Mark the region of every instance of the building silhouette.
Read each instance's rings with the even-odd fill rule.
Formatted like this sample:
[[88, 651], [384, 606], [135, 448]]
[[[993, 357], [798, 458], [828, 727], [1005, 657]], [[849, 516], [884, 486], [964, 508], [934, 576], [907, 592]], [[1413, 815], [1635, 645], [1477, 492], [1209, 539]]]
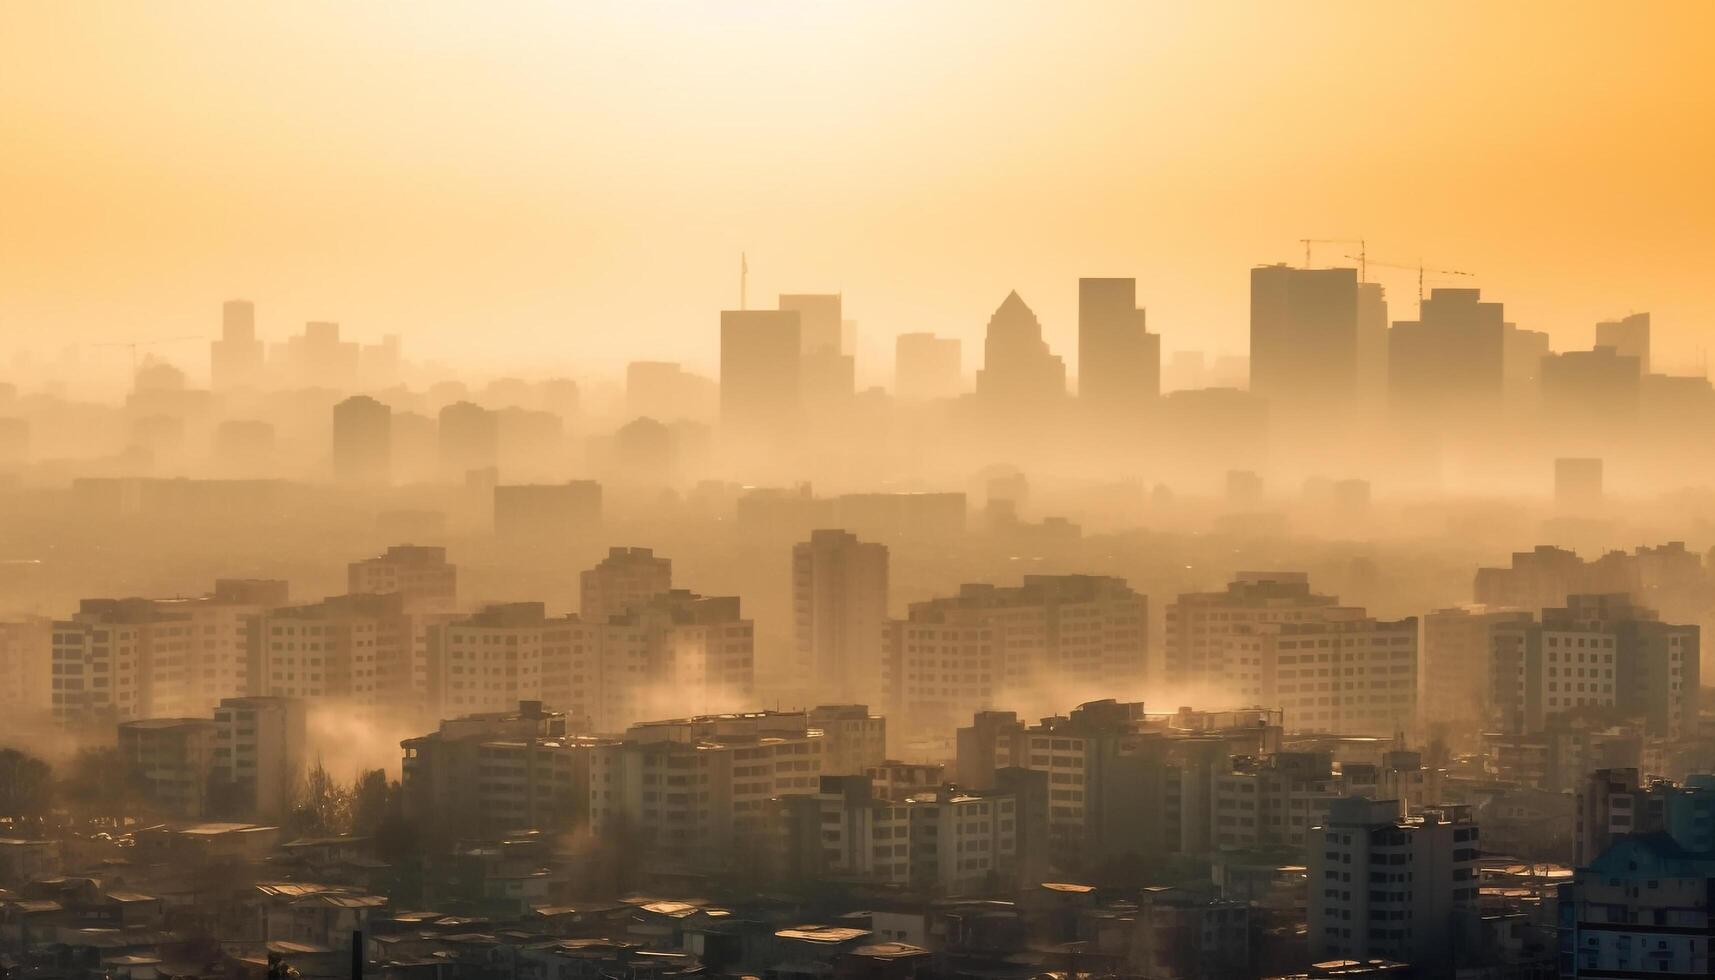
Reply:
[[976, 391], [990, 416], [1022, 418], [1063, 404], [1067, 394], [1065, 365], [1060, 357], [1052, 353], [1042, 337], [1042, 328], [1037, 316], [1015, 291], [1011, 291], [989, 319], [985, 340], [984, 367], [977, 372]]
[[961, 342], [956, 338], [942, 338], [926, 332], [900, 334], [896, 340], [894, 393], [901, 401], [924, 401], [957, 397], [962, 386]]
[[443, 476], [458, 477], [472, 470], [496, 467], [499, 455], [499, 421], [497, 413], [469, 401], [459, 401], [441, 408], [438, 417], [438, 454]]
[[222, 322], [221, 337], [211, 343], [211, 384], [217, 390], [258, 386], [263, 379], [264, 347], [256, 335], [254, 304], [245, 300], [229, 300], [222, 304]]
[[720, 423], [748, 453], [784, 448], [797, 432], [803, 406], [802, 330], [800, 313], [790, 310], [722, 311], [721, 331]]
[[811, 701], [847, 703], [880, 703], [885, 689], [883, 645], [887, 627], [888, 573], [888, 550], [885, 545], [863, 542], [847, 531], [824, 529], [813, 531], [809, 541], [794, 545], [792, 557], [792, 582], [795, 652], [795, 682], [811, 691]]
[[1613, 348], [1618, 355], [1636, 359], [1641, 373], [1646, 374], [1652, 372], [1651, 353], [1651, 318], [1648, 312], [1629, 315], [1616, 321], [1605, 321], [1597, 324], [1595, 346]]
[[1431, 428], [1448, 431], [1460, 426], [1492, 425], [1499, 419], [1505, 392], [1506, 337], [1509, 329], [1501, 302], [1484, 302], [1477, 288], [1436, 288], [1421, 305], [1418, 321], [1396, 321], [1389, 333], [1389, 403], [1395, 414], [1413, 429]]
[[781, 294], [778, 302], [779, 310], [797, 312], [800, 324], [801, 373], [802, 395], [809, 410], [818, 413], [841, 410], [855, 393], [855, 361], [845, 340], [845, 321], [842, 314], [842, 296], [838, 294]]
[[1152, 405], [1161, 392], [1161, 363], [1160, 336], [1147, 332], [1145, 311], [1136, 305], [1136, 280], [1128, 278], [1080, 278], [1079, 283], [1079, 397], [1083, 404], [1097, 415], [1110, 420], [1135, 420]]
[[388, 406], [368, 396], [356, 395], [337, 403], [333, 409], [332, 457], [334, 478], [341, 483], [384, 485], [391, 482], [393, 412]]
[[1291, 415], [1349, 411], [1366, 399], [1379, 400], [1388, 361], [1386, 305], [1380, 285], [1359, 282], [1357, 270], [1348, 268], [1308, 269], [1279, 264], [1252, 268], [1250, 284], [1250, 391], [1267, 399], [1277, 413]]

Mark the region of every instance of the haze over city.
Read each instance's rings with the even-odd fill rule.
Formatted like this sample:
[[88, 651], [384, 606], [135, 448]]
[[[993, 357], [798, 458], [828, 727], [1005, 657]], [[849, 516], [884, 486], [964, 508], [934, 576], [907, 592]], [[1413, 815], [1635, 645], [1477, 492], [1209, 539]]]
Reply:
[[1700, 632], [1715, 621], [1715, 298], [1715, 9], [1706, 4], [1169, 5], [1108, 3], [58, 4], [0, 1], [0, 980], [1134, 980], [1708, 976], [1715, 949], [1715, 712]]

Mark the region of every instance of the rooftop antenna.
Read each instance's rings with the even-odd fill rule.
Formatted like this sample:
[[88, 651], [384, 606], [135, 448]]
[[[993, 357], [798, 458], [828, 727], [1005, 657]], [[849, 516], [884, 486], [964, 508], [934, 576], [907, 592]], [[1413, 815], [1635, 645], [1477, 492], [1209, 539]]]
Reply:
[[748, 268], [747, 257], [745, 253], [741, 252], [740, 281], [740, 302], [739, 306], [740, 310], [747, 310], [747, 284]]

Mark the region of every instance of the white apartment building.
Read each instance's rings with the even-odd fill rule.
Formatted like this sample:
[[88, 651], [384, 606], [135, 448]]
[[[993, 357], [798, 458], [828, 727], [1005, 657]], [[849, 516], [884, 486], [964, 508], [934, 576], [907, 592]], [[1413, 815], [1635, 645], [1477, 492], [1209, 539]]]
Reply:
[[403, 612], [401, 596], [395, 594], [333, 596], [317, 604], [279, 608], [258, 616], [259, 672], [254, 688], [257, 695], [340, 701], [370, 715], [414, 715], [413, 621]]

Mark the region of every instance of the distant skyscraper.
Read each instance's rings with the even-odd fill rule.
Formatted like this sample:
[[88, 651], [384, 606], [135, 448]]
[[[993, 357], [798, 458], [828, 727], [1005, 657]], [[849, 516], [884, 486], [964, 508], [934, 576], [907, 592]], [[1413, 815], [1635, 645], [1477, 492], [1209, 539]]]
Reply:
[[214, 389], [221, 390], [258, 385], [261, 380], [264, 357], [263, 343], [256, 338], [254, 305], [246, 300], [230, 300], [222, 304], [222, 336], [211, 343], [211, 382]]
[[333, 406], [333, 470], [335, 479], [341, 482], [371, 484], [388, 484], [391, 479], [392, 449], [392, 411], [388, 406], [368, 396], [358, 395], [346, 399]]
[[1619, 356], [1637, 358], [1640, 374], [1651, 374], [1651, 315], [1646, 312], [1629, 315], [1619, 320], [1598, 323], [1596, 329], [1596, 347], [1612, 347]]
[[783, 438], [791, 433], [802, 411], [801, 318], [795, 310], [722, 311], [721, 334], [720, 421], [723, 427], [743, 437]]
[[871, 704], [880, 702], [883, 694], [883, 644], [887, 621], [888, 573], [888, 549], [882, 544], [860, 542], [854, 534], [841, 530], [815, 530], [808, 541], [794, 545], [792, 561], [797, 680], [807, 685], [812, 701]]
[[1352, 408], [1366, 387], [1379, 393], [1385, 354], [1386, 312], [1379, 285], [1359, 282], [1356, 269], [1304, 269], [1275, 264], [1251, 269], [1251, 390], [1282, 412]]
[[1079, 282], [1079, 398], [1088, 407], [1107, 418], [1135, 418], [1159, 397], [1161, 388], [1160, 337], [1147, 331], [1145, 311], [1136, 306], [1136, 280], [1127, 278], [1083, 278]]
[[894, 393], [900, 400], [921, 401], [956, 397], [960, 392], [962, 380], [961, 342], [956, 338], [942, 338], [926, 332], [901, 334], [897, 337]]
[[1040, 321], [1014, 290], [1009, 294], [991, 317], [986, 332], [983, 368], [977, 373], [977, 395], [989, 405], [991, 411], [1022, 416], [1062, 402], [1066, 396], [1066, 370], [1062, 359], [1051, 352], [1043, 339]]
[[1479, 289], [1435, 289], [1421, 305], [1418, 321], [1396, 321], [1389, 334], [1389, 400], [1391, 409], [1402, 418], [1417, 424], [1444, 428], [1475, 423], [1492, 424], [1501, 407], [1505, 389], [1506, 337], [1509, 325], [1505, 323], [1502, 303], [1482, 302]]
[[471, 470], [497, 466], [499, 446], [499, 421], [496, 413], [469, 401], [461, 401], [441, 408], [438, 420], [438, 442], [441, 465], [445, 476], [459, 476]]
[[845, 322], [842, 317], [842, 298], [840, 294], [782, 294], [779, 298], [779, 310], [797, 312], [800, 324], [800, 348], [802, 353], [801, 384], [806, 407], [819, 412], [835, 409], [848, 402], [855, 390], [855, 361], [843, 343]]

